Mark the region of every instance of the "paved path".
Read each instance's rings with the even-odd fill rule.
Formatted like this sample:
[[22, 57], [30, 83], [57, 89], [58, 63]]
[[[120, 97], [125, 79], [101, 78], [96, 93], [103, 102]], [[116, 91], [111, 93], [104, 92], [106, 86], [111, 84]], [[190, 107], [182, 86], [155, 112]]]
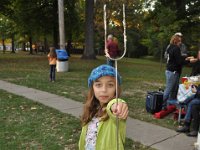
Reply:
[[[137, 141], [143, 144], [143, 145], [150, 146], [159, 150], [193, 150], [195, 146], [193, 146], [197, 139], [196, 138], [188, 137], [184, 134], [177, 134], [175, 131], [162, 127], [148, 123], [134, 119], [130, 118], [128, 118], [127, 123], [127, 137], [131, 138], [132, 140]], [[2, 89], [8, 92], [18, 95], [23, 96], [29, 99], [34, 101], [39, 102], [45, 105], [56, 109], [64, 113], [70, 114], [76, 117], [79, 117], [82, 112], [82, 103], [74, 101], [71, 99], [63, 97], [57, 95], [42, 91], [13, 84], [3, 81], [0, 80], [0, 89]]]

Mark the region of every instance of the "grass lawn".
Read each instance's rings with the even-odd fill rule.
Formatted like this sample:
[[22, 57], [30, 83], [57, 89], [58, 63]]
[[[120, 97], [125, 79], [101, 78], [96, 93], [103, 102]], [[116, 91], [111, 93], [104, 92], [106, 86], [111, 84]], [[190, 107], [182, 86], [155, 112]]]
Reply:
[[[97, 60], [84, 60], [80, 59], [81, 55], [72, 55], [69, 60], [69, 71], [61, 73], [56, 73], [56, 82], [54, 83], [49, 82], [49, 68], [47, 59], [46, 55], [30, 55], [26, 52], [19, 52], [21, 53], [12, 54], [8, 53], [4, 54], [0, 54], [0, 79], [21, 85], [23, 85], [34, 88], [53, 93], [66, 97], [68, 97], [81, 102], [84, 102], [85, 96], [88, 89], [87, 86], [87, 79], [92, 69], [97, 66], [106, 62], [105, 57], [99, 56]], [[142, 120], [156, 124], [173, 129], [177, 126], [176, 122], [171, 117], [167, 117], [163, 119], [158, 120], [153, 118], [151, 114], [146, 113], [145, 106], [145, 99], [147, 91], [157, 90], [159, 87], [164, 88], [165, 82], [165, 64], [160, 65], [160, 63], [146, 58], [144, 59], [136, 59], [124, 58], [118, 62], [118, 68], [123, 80], [122, 85], [122, 98], [126, 100], [129, 106], [130, 111], [129, 116], [137, 119]], [[190, 74], [191, 68], [184, 68], [182, 75]]]
[[[0, 90], [0, 102], [1, 106], [0, 113], [0, 149], [3, 150], [78, 150], [78, 141], [80, 134], [81, 129], [80, 122], [78, 119], [70, 115], [62, 113], [58, 111], [40, 104], [16, 95], [11, 94], [4, 91]], [[137, 142], [133, 142], [133, 141], [127, 138], [125, 148], [127, 150], [154, 150], [146, 147]]]
[[34, 150], [32, 149], [39, 150], [55, 149], [57, 150], [66, 148], [72, 150], [77, 149], [77, 142], [79, 137], [80, 131], [80, 122], [72, 116], [63, 114], [55, 110], [42, 105], [31, 101], [22, 97], [11, 94], [0, 90], [0, 101], [1, 105], [0, 118], [0, 149], [3, 150]]

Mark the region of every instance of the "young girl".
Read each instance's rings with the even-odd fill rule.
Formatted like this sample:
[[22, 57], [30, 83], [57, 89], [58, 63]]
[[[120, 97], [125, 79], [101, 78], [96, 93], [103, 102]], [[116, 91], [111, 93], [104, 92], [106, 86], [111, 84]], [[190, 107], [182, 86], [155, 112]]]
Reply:
[[[90, 89], [84, 107], [83, 114], [81, 119], [82, 123], [82, 131], [80, 136], [79, 145], [79, 150], [117, 150], [116, 115], [119, 119], [118, 138], [118, 143], [119, 150], [124, 150], [125, 137], [126, 129], [126, 119], [128, 115], [128, 107], [126, 103], [122, 99], [118, 99], [118, 105], [115, 98], [116, 96], [116, 84], [115, 77], [116, 75], [115, 70], [112, 66], [106, 65], [101, 65], [93, 70], [90, 75], [88, 79], [88, 85]], [[121, 83], [121, 78], [117, 72], [118, 82], [119, 86]], [[120, 94], [120, 89], [118, 85], [118, 93], [118, 97]]]
[[48, 57], [50, 68], [50, 76], [49, 80], [52, 82], [55, 82], [55, 76], [56, 64], [57, 56], [55, 50], [55, 48], [54, 47], [50, 47], [50, 51], [48, 55]]

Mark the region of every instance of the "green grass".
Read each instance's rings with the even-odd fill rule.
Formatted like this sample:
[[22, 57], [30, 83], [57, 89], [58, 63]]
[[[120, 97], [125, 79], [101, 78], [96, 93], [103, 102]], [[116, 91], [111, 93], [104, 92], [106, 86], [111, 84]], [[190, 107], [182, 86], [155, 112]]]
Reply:
[[77, 143], [81, 129], [79, 120], [69, 115], [66, 115], [55, 110], [42, 105], [31, 101], [22, 97], [11, 94], [0, 90], [0, 101], [1, 105], [0, 114], [0, 150], [15, 150], [20, 149], [18, 150], [33, 149], [55, 149], [57, 150], [66, 148], [72, 150], [77, 149]]
[[[48, 79], [49, 69], [47, 58], [45, 55], [29, 55], [26, 53], [22, 52], [15, 54], [0, 54], [0, 79], [4, 80], [21, 85], [23, 85], [34, 88], [53, 93], [66, 97], [68, 97], [81, 102], [84, 102], [85, 96], [88, 89], [87, 86], [87, 79], [92, 69], [97, 66], [106, 62], [105, 57], [100, 57], [96, 60], [82, 60], [79, 55], [72, 55], [69, 60], [69, 72], [57, 73], [56, 76], [56, 83], [50, 83]], [[134, 118], [142, 120], [156, 124], [173, 129], [177, 126], [176, 122], [171, 117], [167, 117], [161, 120], [155, 119], [150, 114], [146, 113], [145, 106], [146, 91], [158, 90], [159, 87], [164, 88], [165, 82], [165, 66], [163, 63], [161, 69], [160, 63], [146, 58], [144, 59], [134, 59], [124, 58], [118, 62], [118, 68], [123, 80], [122, 85], [122, 98], [126, 100], [129, 106], [129, 115]], [[187, 68], [183, 70], [183, 75], [189, 74], [191, 68]]]
[[[6, 92], [0, 89], [0, 105], [1, 103], [0, 112], [0, 149], [3, 150], [65, 150], [78, 150], [78, 141], [80, 134], [81, 129], [80, 122], [78, 119], [70, 115], [62, 113], [58, 111], [40, 104], [19, 96], [14, 95]], [[127, 150], [151, 150], [148, 147], [144, 146], [137, 142], [133, 142], [133, 141], [127, 138], [125, 148]]]

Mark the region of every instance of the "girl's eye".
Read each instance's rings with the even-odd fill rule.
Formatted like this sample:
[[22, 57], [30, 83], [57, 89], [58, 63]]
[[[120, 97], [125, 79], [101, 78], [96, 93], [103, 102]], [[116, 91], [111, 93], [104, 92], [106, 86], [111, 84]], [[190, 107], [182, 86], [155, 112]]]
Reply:
[[113, 83], [109, 83], [108, 86], [109, 87], [114, 87], [114, 84]]
[[101, 87], [101, 83], [95, 83], [95, 85], [94, 83], [95, 87]]

